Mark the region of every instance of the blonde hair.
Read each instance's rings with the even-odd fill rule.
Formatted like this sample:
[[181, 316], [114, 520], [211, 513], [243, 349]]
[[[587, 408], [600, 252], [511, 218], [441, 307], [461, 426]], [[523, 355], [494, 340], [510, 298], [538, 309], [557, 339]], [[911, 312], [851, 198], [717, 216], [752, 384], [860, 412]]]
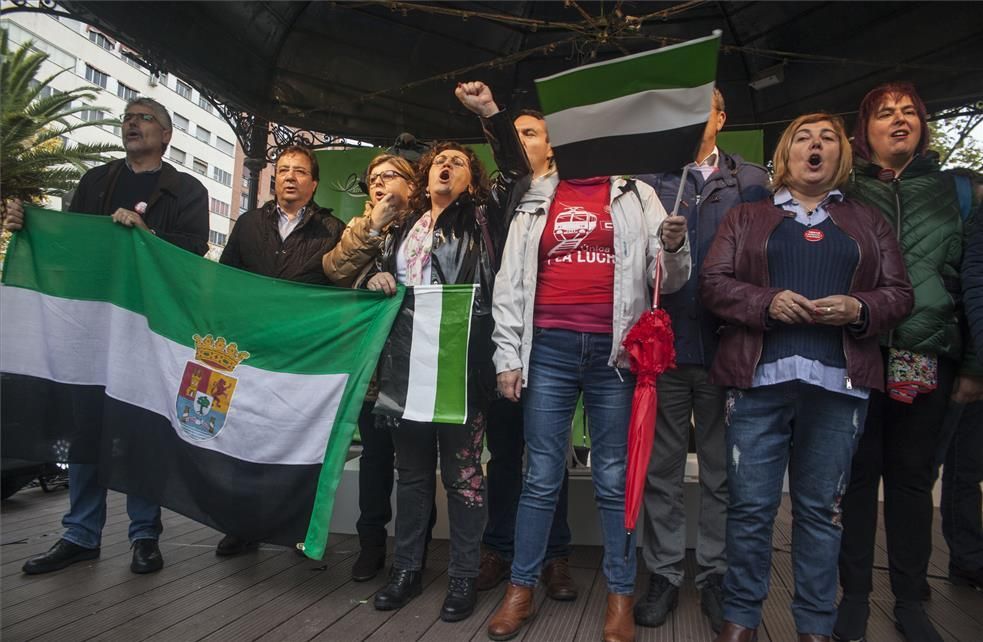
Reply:
[[391, 154], [383, 154], [378, 155], [372, 159], [367, 167], [365, 174], [365, 180], [367, 185], [373, 169], [378, 166], [387, 162], [393, 165], [396, 169], [411, 186], [414, 184], [414, 175], [415, 173], [413, 165], [403, 157]]
[[840, 149], [840, 156], [836, 173], [834, 175], [831, 188], [836, 188], [845, 184], [852, 169], [852, 151], [850, 143], [847, 137], [843, 120], [838, 116], [823, 112], [817, 112], [800, 116], [791, 122], [781, 135], [773, 156], [774, 174], [772, 178], [772, 190], [775, 191], [788, 186], [789, 171], [788, 162], [790, 151], [795, 133], [804, 125], [827, 121], [831, 123], [839, 141]]

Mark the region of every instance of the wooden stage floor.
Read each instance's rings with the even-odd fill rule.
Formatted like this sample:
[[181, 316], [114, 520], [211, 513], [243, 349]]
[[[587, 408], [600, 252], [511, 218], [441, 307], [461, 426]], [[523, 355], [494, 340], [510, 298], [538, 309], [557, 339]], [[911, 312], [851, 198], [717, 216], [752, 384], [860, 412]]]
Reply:
[[[447, 542], [432, 542], [423, 595], [399, 612], [377, 612], [370, 600], [385, 578], [359, 584], [350, 580], [350, 569], [359, 549], [356, 536], [332, 535], [329, 551], [321, 563], [302, 558], [287, 548], [264, 545], [256, 552], [229, 559], [215, 557], [214, 548], [222, 534], [165, 509], [161, 544], [166, 566], [158, 573], [142, 576], [131, 574], [124, 496], [111, 492], [101, 558], [43, 576], [26, 576], [20, 570], [25, 559], [50, 547], [62, 534], [60, 520], [69, 503], [65, 489], [47, 493], [35, 487], [17, 493], [0, 507], [0, 590], [0, 636], [4, 640], [93, 640], [226, 640], [437, 641], [486, 640], [485, 626], [505, 587], [481, 594], [475, 614], [463, 622], [448, 625], [436, 618], [446, 587]], [[534, 642], [600, 640], [606, 591], [600, 567], [601, 553], [599, 547], [575, 547], [570, 566], [582, 593], [575, 602], [552, 602], [538, 589], [538, 615], [518, 639]], [[925, 607], [947, 641], [983, 642], [983, 594], [946, 582], [947, 551], [937, 523], [929, 581], [934, 594]], [[776, 525], [770, 597], [765, 606], [761, 640], [785, 641], [796, 639], [789, 608], [792, 588], [790, 554], [791, 518], [786, 497]], [[666, 625], [657, 629], [638, 628], [638, 642], [709, 642], [714, 638], [700, 610], [697, 591], [690, 580], [682, 589], [679, 607]], [[871, 642], [901, 641], [893, 626], [883, 536], [880, 532], [876, 561], [874, 606], [867, 634]], [[640, 571], [637, 584], [641, 593], [647, 585], [647, 575]], [[695, 565], [690, 554], [689, 571]]]

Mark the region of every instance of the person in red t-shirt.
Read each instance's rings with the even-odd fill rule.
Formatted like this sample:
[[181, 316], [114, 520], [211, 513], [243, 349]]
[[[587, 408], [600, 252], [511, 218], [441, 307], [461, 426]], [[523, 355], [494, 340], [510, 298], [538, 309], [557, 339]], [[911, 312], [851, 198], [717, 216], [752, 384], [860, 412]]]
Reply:
[[633, 544], [624, 558], [624, 501], [628, 427], [634, 384], [621, 344], [622, 337], [651, 304], [650, 289], [656, 262], [662, 255], [664, 279], [660, 287], [665, 293], [680, 288], [690, 276], [690, 258], [684, 217], [669, 217], [649, 185], [616, 177], [563, 181], [553, 172], [535, 180], [515, 210], [493, 296], [495, 363], [500, 393], [512, 401], [523, 399], [527, 470], [515, 521], [515, 552], [506, 596], [488, 625], [489, 638], [501, 641], [515, 636], [533, 614], [533, 593], [543, 568], [549, 534], [562, 484], [573, 413], [581, 391], [591, 433], [592, 474], [605, 548], [603, 567], [609, 590], [604, 629], [605, 639], [634, 640], [632, 601], [636, 567]]

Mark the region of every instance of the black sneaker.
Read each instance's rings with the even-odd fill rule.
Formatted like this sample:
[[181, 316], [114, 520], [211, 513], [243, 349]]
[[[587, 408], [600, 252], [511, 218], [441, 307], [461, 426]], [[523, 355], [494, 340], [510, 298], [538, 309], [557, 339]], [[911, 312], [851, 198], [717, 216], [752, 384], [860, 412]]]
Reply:
[[387, 611], [401, 608], [422, 592], [422, 572], [394, 568], [390, 572], [388, 584], [377, 593], [374, 598], [374, 606], [376, 610]]
[[870, 609], [867, 595], [859, 596], [844, 595], [838, 607], [836, 620], [833, 629], [832, 638], [838, 642], [865, 642], [867, 621], [869, 617]]
[[645, 596], [634, 607], [633, 613], [636, 624], [647, 627], [657, 627], [663, 625], [670, 614], [678, 604], [678, 587], [674, 586], [666, 577], [654, 573], [650, 576], [648, 590]]
[[353, 581], [360, 582], [368, 581], [376, 577], [379, 571], [384, 567], [386, 552], [384, 547], [366, 547], [361, 549], [358, 557], [353, 565], [351, 573]]
[[705, 584], [700, 590], [701, 611], [708, 617], [712, 631], [719, 634], [724, 624], [722, 586], [723, 576], [719, 574], [711, 574], [705, 578]]
[[477, 597], [475, 578], [450, 577], [446, 596], [440, 612], [440, 619], [446, 622], [454, 622], [462, 620], [470, 616], [475, 608]]
[[900, 601], [895, 604], [894, 611], [896, 629], [910, 642], [944, 642], [942, 638], [926, 614], [920, 602], [904, 602]]
[[77, 562], [99, 558], [100, 548], [89, 549], [63, 539], [59, 539], [46, 553], [33, 557], [26, 561], [22, 568], [24, 574], [41, 574], [59, 570]]

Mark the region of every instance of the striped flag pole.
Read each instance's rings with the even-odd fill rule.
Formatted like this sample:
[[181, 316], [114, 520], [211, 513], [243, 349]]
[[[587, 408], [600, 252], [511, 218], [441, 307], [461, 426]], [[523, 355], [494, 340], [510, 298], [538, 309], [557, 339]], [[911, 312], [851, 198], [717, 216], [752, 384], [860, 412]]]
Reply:
[[559, 174], [563, 179], [660, 172], [678, 169], [691, 161], [698, 146], [710, 111], [721, 33], [717, 30], [711, 36], [609, 61], [588, 65], [536, 80], [537, 91], [547, 124]]

